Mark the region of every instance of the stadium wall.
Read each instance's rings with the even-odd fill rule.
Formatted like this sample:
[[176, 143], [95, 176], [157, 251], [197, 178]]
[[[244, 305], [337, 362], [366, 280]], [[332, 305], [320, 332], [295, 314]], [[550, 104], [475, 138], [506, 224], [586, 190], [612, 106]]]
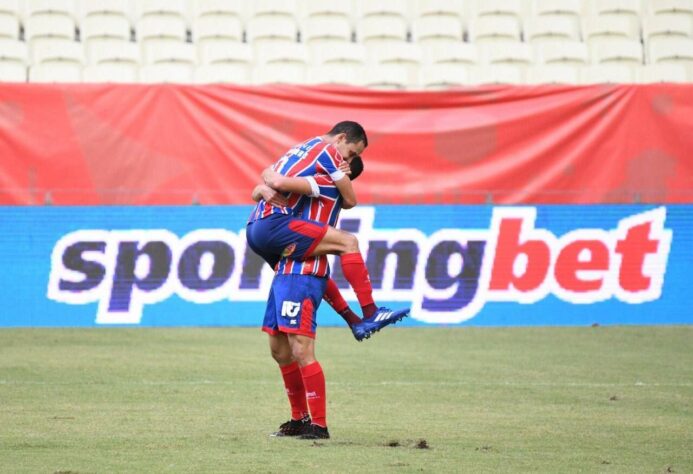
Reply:
[[[693, 261], [693, 205], [553, 205], [539, 206], [381, 205], [361, 206], [343, 213], [340, 226], [357, 234], [370, 271], [377, 301], [399, 308], [412, 305], [412, 315], [404, 325], [464, 325], [487, 326], [621, 324], [691, 324], [689, 277]], [[0, 282], [3, 292], [0, 326], [260, 326], [273, 273], [245, 246], [244, 228], [251, 206], [143, 206], [42, 207], [0, 206]], [[324, 303], [317, 318], [320, 325], [343, 325], [341, 319]], [[333, 265], [333, 276], [342, 287], [346, 287], [338, 265]], [[356, 302], [351, 291], [344, 292], [349, 301]]]
[[245, 204], [261, 170], [296, 143], [327, 131], [337, 120], [358, 119], [368, 130], [371, 145], [364, 156], [367, 171], [355, 186], [361, 203], [420, 204], [453, 203], [479, 204], [614, 203], [693, 203], [693, 104], [693, 85], [490, 86], [434, 92], [390, 92], [351, 88], [286, 86], [246, 87], [227, 85], [96, 85], [0, 84], [0, 204], [110, 205], [115, 204]]

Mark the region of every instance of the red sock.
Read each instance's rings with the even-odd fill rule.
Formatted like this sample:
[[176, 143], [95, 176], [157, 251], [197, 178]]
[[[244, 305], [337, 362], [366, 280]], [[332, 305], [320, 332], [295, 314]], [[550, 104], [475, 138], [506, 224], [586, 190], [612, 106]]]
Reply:
[[301, 372], [307, 401], [310, 408], [312, 423], [323, 427], [327, 427], [326, 420], [326, 398], [325, 379], [323, 371], [318, 361], [316, 361], [301, 368]]
[[291, 417], [295, 420], [299, 420], [308, 414], [308, 409], [302, 375], [297, 361], [285, 366], [280, 366], [280, 368], [291, 407]]
[[370, 317], [375, 313], [376, 309], [372, 295], [372, 288], [366, 266], [360, 253], [356, 252], [341, 255], [340, 259], [344, 276], [353, 288], [363, 311], [364, 317]]
[[344, 299], [339, 289], [333, 279], [329, 278], [327, 282], [326, 290], [324, 296], [325, 301], [345, 320], [350, 327], [354, 324], [361, 322], [361, 320], [349, 307], [347, 303]]

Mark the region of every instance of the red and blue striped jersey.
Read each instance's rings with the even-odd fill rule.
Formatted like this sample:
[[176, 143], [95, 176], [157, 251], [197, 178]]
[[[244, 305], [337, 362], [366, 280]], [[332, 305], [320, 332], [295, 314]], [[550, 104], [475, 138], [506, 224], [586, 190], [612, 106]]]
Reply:
[[[338, 168], [343, 158], [333, 145], [325, 143], [319, 136], [309, 140], [292, 148], [272, 166], [273, 170], [287, 177], [306, 177], [320, 175], [326, 176], [332, 181], [336, 181], [344, 177], [344, 173]], [[253, 221], [267, 217], [274, 214], [298, 215], [296, 210], [302, 208], [309, 197], [304, 195], [292, 193], [283, 193], [288, 201], [288, 206], [276, 206], [260, 200], [251, 214], [249, 221]]]
[[[341, 208], [342, 198], [331, 177], [324, 175], [319, 175], [314, 177], [320, 189], [320, 196], [314, 198], [308, 197], [296, 211], [295, 216], [302, 218], [320, 222], [335, 227], [337, 222]], [[330, 270], [328, 260], [326, 255], [307, 258], [302, 261], [289, 258], [282, 258], [274, 269], [277, 274], [294, 274], [311, 275], [319, 277], [329, 277]]]

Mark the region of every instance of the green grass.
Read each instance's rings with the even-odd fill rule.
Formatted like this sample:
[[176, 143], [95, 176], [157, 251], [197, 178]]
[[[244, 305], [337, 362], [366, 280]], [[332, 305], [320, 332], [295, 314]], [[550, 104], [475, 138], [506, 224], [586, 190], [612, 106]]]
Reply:
[[[0, 330], [0, 472], [452, 472], [693, 472], [693, 327], [522, 328], [508, 329], [459, 328], [421, 329], [390, 328], [359, 345], [344, 328], [320, 328], [317, 353], [327, 377], [330, 440], [318, 442], [268, 438], [267, 434], [288, 418], [288, 407], [279, 373], [269, 355], [265, 335], [257, 329], [25, 329]], [[422, 439], [430, 448], [419, 448]]]

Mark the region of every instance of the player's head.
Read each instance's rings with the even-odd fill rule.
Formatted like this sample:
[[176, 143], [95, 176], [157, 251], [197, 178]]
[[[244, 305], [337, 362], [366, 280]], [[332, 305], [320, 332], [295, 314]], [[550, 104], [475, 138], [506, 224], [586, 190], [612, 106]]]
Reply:
[[368, 145], [368, 141], [366, 133], [364, 129], [359, 123], [351, 121], [344, 121], [336, 124], [326, 135], [329, 141], [334, 145], [337, 150], [346, 160], [358, 155], [361, 155]]
[[364, 169], [364, 165], [360, 155], [355, 155], [349, 162], [351, 173], [349, 177], [353, 182], [357, 177], [361, 175]]

